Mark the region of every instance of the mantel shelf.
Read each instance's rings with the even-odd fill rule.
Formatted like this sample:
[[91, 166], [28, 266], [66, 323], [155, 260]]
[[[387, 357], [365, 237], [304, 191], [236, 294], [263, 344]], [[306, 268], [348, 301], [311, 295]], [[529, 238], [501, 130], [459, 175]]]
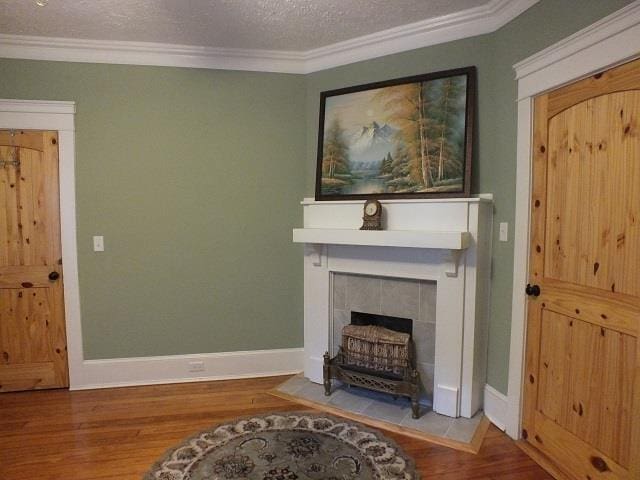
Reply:
[[293, 229], [293, 241], [297, 243], [347, 245], [374, 246], [458, 250], [463, 250], [468, 248], [471, 242], [471, 234], [466, 231], [426, 231], [394, 230], [372, 231], [348, 229], [303, 228]]

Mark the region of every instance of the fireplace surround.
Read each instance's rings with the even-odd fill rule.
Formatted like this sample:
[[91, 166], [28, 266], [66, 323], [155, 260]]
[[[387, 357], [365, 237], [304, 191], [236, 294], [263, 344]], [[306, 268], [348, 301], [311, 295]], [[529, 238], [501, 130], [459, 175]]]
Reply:
[[385, 231], [360, 231], [363, 200], [318, 202], [308, 198], [303, 201], [304, 227], [293, 231], [293, 241], [305, 244], [304, 257], [304, 375], [315, 383], [323, 384], [323, 355], [331, 346], [335, 273], [432, 282], [436, 283], [435, 359], [433, 369], [433, 409], [438, 413], [454, 417], [471, 417], [481, 408], [486, 375], [487, 323], [488, 318], [492, 220], [492, 201], [490, 196], [484, 195], [478, 198], [406, 200], [383, 200]]
[[331, 356], [336, 356], [341, 340], [341, 331], [344, 326], [353, 323], [363, 323], [358, 321], [359, 315], [372, 315], [387, 320], [378, 322], [383, 326], [411, 334], [415, 346], [416, 364], [420, 379], [420, 403], [431, 407], [433, 403], [433, 380], [435, 357], [436, 282], [431, 281], [347, 274], [333, 272], [332, 283], [330, 319], [330, 347], [329, 352]]

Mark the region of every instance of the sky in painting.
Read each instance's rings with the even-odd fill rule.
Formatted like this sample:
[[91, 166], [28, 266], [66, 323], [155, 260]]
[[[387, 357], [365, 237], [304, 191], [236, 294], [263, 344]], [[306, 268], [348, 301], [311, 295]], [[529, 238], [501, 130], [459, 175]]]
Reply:
[[332, 123], [335, 118], [338, 117], [343, 129], [349, 132], [352, 132], [375, 121], [381, 124], [386, 123], [384, 109], [382, 104], [374, 99], [375, 95], [382, 89], [374, 89], [343, 95], [332, 96], [326, 98], [325, 115], [325, 128]]

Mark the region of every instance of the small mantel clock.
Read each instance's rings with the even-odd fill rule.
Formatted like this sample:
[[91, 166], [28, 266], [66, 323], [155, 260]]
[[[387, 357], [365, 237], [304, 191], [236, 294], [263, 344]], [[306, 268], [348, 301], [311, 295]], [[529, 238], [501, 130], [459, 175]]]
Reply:
[[363, 218], [363, 223], [360, 230], [382, 230], [382, 207], [381, 203], [377, 200], [367, 200], [364, 205]]

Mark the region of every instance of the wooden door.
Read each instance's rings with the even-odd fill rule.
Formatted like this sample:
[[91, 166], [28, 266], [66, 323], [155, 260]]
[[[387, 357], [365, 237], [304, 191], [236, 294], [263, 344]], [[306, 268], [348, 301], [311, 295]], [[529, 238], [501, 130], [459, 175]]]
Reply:
[[640, 59], [536, 98], [534, 111], [533, 176], [530, 283], [540, 288], [539, 297], [534, 286], [529, 292], [524, 399], [523, 438], [572, 479], [640, 479], [640, 278]]
[[58, 154], [57, 133], [48, 131], [12, 131], [0, 130], [0, 392], [8, 391], [64, 387], [68, 386], [68, 372], [64, 315], [59, 210]]

